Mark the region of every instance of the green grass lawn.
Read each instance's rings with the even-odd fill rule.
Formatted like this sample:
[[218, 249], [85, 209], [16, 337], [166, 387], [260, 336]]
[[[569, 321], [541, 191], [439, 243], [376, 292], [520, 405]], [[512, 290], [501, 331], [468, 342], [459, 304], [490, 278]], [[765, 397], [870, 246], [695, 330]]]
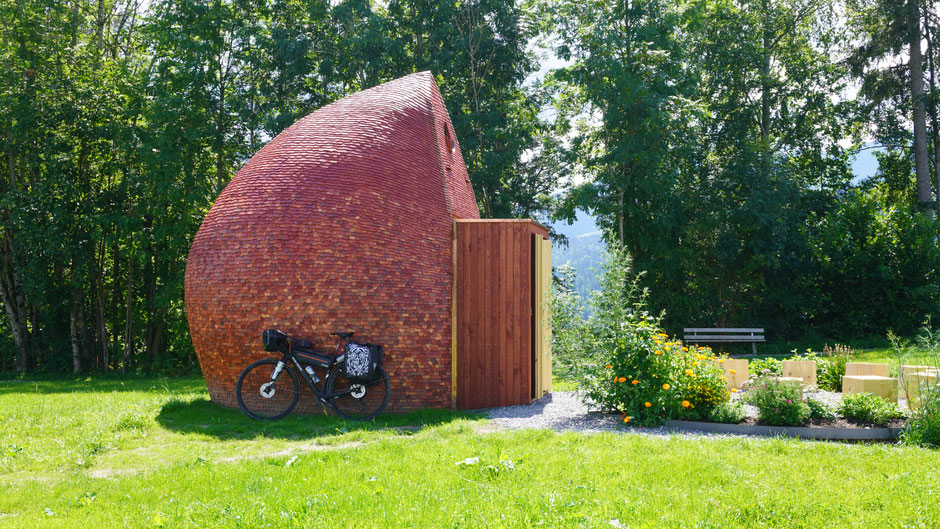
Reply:
[[940, 527], [940, 452], [889, 445], [848, 445], [790, 440], [651, 436], [640, 433], [558, 434], [547, 431], [499, 431], [480, 415], [452, 412], [430, 412], [398, 416], [386, 415], [376, 424], [360, 425], [322, 416], [292, 417], [276, 423], [258, 423], [209, 402], [200, 378], [0, 382], [0, 528], [195, 527], [619, 527], [886, 527]]

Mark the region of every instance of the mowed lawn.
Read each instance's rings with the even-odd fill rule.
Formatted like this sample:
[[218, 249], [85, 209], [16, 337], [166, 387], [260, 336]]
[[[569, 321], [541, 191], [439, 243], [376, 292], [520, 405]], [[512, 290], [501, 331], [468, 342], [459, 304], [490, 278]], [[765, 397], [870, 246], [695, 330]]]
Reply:
[[385, 417], [375, 424], [359, 425], [321, 416], [293, 417], [277, 423], [258, 423], [209, 403], [201, 378], [139, 378], [0, 383], [0, 528], [248, 527], [646, 527], [669, 528], [788, 527], [940, 528], [940, 452], [882, 444], [852, 445], [773, 439], [650, 436], [640, 433], [557, 433], [541, 430], [501, 432], [480, 415], [444, 411]]

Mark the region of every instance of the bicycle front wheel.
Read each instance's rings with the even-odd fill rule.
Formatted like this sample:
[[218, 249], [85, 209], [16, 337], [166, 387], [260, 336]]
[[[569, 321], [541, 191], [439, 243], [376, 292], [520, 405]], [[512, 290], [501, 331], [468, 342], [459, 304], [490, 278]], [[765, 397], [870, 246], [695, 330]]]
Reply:
[[282, 418], [288, 415], [296, 405], [299, 399], [301, 389], [298, 376], [289, 365], [284, 364], [282, 371], [273, 379], [277, 365], [281, 361], [271, 358], [267, 358], [253, 363], [244, 370], [239, 377], [236, 384], [236, 394], [239, 407], [250, 417], [260, 420], [274, 420]]
[[373, 418], [383, 411], [389, 401], [390, 395], [390, 383], [388, 375], [380, 365], [376, 367], [376, 380], [370, 383], [352, 382], [343, 373], [342, 366], [338, 366], [331, 374], [326, 385], [326, 391], [329, 403], [338, 414], [348, 419], [365, 421]]

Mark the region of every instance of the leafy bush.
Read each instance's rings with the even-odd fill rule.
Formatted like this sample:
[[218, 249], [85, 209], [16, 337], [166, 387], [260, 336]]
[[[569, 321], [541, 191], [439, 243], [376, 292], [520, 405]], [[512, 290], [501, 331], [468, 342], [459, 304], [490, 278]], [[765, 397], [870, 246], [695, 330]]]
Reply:
[[798, 383], [791, 381], [781, 381], [775, 378], [764, 376], [756, 379], [750, 388], [745, 398], [747, 402], [757, 407], [759, 411], [758, 420], [768, 425], [795, 426], [804, 423], [809, 417], [810, 409], [802, 397], [802, 392]]
[[744, 420], [746, 413], [743, 406], [740, 402], [726, 402], [715, 407], [708, 413], [708, 418], [711, 422], [730, 424], [736, 424]]
[[763, 375], [782, 375], [782, 364], [781, 360], [769, 357], [749, 361], [749, 372], [757, 378], [761, 377]]
[[571, 266], [561, 265], [555, 269], [555, 275], [558, 279], [553, 282], [550, 306], [552, 330], [552, 347], [553, 373], [565, 380], [572, 380], [576, 378], [580, 367], [584, 365], [587, 360], [584, 349], [582, 339], [585, 323], [582, 313], [584, 308], [583, 300], [579, 294], [574, 288], [576, 271]]
[[920, 404], [912, 413], [911, 417], [906, 424], [901, 438], [904, 443], [908, 445], [940, 448], [940, 388], [934, 387], [926, 391], [922, 391]]
[[845, 374], [846, 364], [854, 358], [855, 353], [850, 347], [838, 344], [832, 349], [828, 345], [824, 346], [822, 356], [817, 359], [817, 384], [820, 389], [837, 392], [841, 391], [842, 385], [842, 378]]
[[833, 420], [836, 418], [835, 411], [829, 406], [814, 399], [807, 399], [805, 400], [809, 410], [809, 420]]
[[838, 412], [846, 418], [878, 425], [886, 424], [893, 419], [905, 417], [897, 405], [870, 393], [860, 393], [844, 396], [838, 408]]
[[580, 360], [570, 363], [570, 371], [584, 397], [593, 405], [621, 412], [625, 421], [643, 425], [659, 424], [670, 418], [704, 418], [716, 406], [729, 400], [730, 394], [723, 379], [723, 372], [710, 348], [686, 347], [681, 342], [670, 340], [660, 327], [659, 319], [650, 315], [646, 308], [648, 293], [639, 287], [639, 277], [630, 273], [630, 258], [624, 250], [612, 246], [608, 252], [601, 281], [601, 290], [593, 293], [590, 302], [592, 315], [586, 323], [570, 326], [579, 334], [572, 340], [580, 345], [566, 353]]

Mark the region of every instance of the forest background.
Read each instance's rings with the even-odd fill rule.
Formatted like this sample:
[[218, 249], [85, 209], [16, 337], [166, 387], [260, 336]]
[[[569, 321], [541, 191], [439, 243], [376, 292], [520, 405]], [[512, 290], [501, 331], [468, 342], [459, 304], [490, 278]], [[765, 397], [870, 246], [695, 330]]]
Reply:
[[[595, 217], [607, 243], [621, 243], [630, 251], [667, 329], [676, 333], [684, 326], [764, 326], [773, 341], [813, 337], [845, 339], [912, 333], [928, 316], [940, 313], [940, 255], [937, 190], [940, 174], [938, 17], [935, 3], [923, 0], [393, 0], [385, 2], [362, 0], [0, 0], [0, 370], [86, 371], [115, 369], [178, 372], [196, 369], [182, 298], [185, 261], [193, 236], [213, 201], [242, 164], [263, 144], [302, 116], [340, 97], [416, 71], [430, 70], [437, 76], [484, 217], [531, 217], [558, 225], [582, 210]], [[870, 179], [853, 179], [852, 158], [865, 149], [877, 150], [878, 169]]]

